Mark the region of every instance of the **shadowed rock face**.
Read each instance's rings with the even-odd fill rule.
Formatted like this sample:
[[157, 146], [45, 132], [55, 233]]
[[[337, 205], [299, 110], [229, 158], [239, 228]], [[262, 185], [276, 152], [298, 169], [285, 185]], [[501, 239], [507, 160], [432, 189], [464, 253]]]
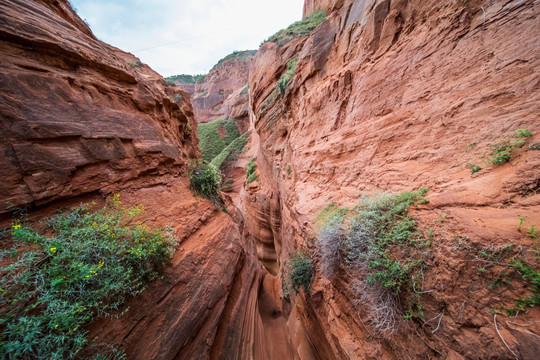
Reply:
[[97, 40], [65, 1], [35, 1], [13, 0], [0, 3], [0, 102], [1, 130], [0, 157], [3, 179], [0, 185], [0, 211], [5, 211], [6, 205], [41, 204], [66, 197], [79, 195], [106, 188], [120, 187], [122, 183], [151, 174], [181, 174], [188, 157], [198, 157], [196, 131], [187, 131], [190, 122], [192, 130], [196, 128], [187, 94], [179, 90], [166, 89], [160, 76], [133, 56]]
[[[477, 274], [479, 263], [474, 254], [456, 245], [456, 239], [466, 238], [475, 252], [511, 243], [526, 250], [525, 258], [532, 263], [533, 242], [517, 230], [518, 214], [534, 224], [540, 220], [540, 152], [522, 147], [507, 165], [496, 166], [485, 163], [494, 143], [513, 136], [514, 129], [526, 128], [535, 134], [526, 144], [540, 143], [540, 99], [538, 75], [540, 68], [540, 49], [534, 33], [538, 33], [540, 8], [537, 1], [389, 1], [305, 1], [305, 16], [320, 6], [329, 5], [327, 19], [308, 38], [296, 39], [281, 47], [266, 42], [254, 58], [250, 73], [250, 116], [261, 141], [257, 161], [260, 182], [245, 188], [242, 200], [247, 225], [256, 240], [259, 258], [280, 277], [288, 255], [298, 247], [309, 246], [316, 233], [313, 223], [321, 209], [333, 202], [352, 206], [361, 192], [396, 191], [430, 188], [428, 204], [415, 211], [421, 230], [433, 229], [435, 235], [424, 277], [422, 300], [426, 321], [444, 313], [439, 328], [432, 321], [424, 326], [422, 320], [403, 322], [390, 341], [374, 335], [362, 307], [355, 303], [350, 292], [352, 278], [344, 271], [331, 280], [317, 273], [309, 295], [295, 299], [302, 304], [296, 307], [312, 343], [322, 344], [317, 349], [321, 358], [382, 358], [514, 358], [496, 333], [490, 308], [531, 295], [523, 286], [527, 281], [515, 279], [518, 284], [489, 290], [489, 278]], [[539, 310], [534, 308], [519, 316], [518, 324], [531, 324], [529, 338], [499, 317], [499, 329], [514, 352], [525, 358], [540, 344]], [[277, 81], [286, 70], [287, 61], [298, 55], [298, 66], [282, 97], [271, 100]], [[485, 169], [473, 175], [467, 163], [477, 164]]]

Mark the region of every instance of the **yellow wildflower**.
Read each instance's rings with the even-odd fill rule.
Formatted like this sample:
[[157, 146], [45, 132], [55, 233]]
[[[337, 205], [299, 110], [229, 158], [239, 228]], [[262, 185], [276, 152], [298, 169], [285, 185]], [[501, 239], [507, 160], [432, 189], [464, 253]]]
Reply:
[[54, 253], [52, 254], [56, 253], [57, 249], [56, 247], [51, 247], [50, 250], [50, 252]]

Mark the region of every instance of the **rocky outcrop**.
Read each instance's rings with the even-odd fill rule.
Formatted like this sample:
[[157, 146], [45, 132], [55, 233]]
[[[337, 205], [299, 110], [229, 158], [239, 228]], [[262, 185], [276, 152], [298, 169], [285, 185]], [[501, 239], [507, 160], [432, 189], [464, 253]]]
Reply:
[[[226, 211], [217, 210], [211, 202], [193, 195], [187, 178], [189, 158], [200, 157], [195, 120], [188, 94], [176, 87], [166, 87], [161, 77], [133, 56], [97, 40], [64, 0], [39, 1], [27, 0], [10, 0], [0, 3], [0, 102], [1, 156], [3, 180], [0, 189], [1, 212], [0, 229], [9, 228], [11, 210], [29, 204], [28, 221], [35, 226], [44, 217], [52, 216], [59, 208], [76, 206], [83, 201], [104, 205], [104, 197], [116, 191], [126, 206], [142, 204], [145, 208], [145, 223], [151, 227], [170, 225], [181, 241], [163, 277], [119, 310], [118, 317], [96, 320], [87, 328], [92, 351], [104, 344], [112, 344], [125, 351], [129, 359], [204, 359], [293, 358], [293, 347], [287, 333], [280, 331], [287, 321], [276, 301], [277, 283], [265, 277], [266, 272], [257, 260], [254, 242], [244, 225], [242, 216], [228, 198], [224, 199]], [[232, 104], [230, 112], [236, 114]]]
[[337, 2], [336, 0], [306, 0], [304, 1], [303, 10], [303, 18], [304, 18], [316, 11], [329, 9], [333, 4]]
[[174, 82], [192, 95], [192, 100], [195, 116], [198, 122], [206, 123], [220, 118], [224, 119], [228, 119], [232, 118], [245, 120], [246, 126], [248, 122], [248, 77], [250, 64], [255, 51], [248, 50], [235, 52], [220, 60], [210, 71], [207, 75], [201, 78], [194, 84], [184, 83], [180, 77]]
[[44, 1], [14, 0], [0, 4], [0, 68], [0, 101], [1, 127], [0, 160], [3, 165], [3, 180], [0, 186], [0, 211], [26, 204], [40, 205], [64, 198], [98, 191], [107, 192], [124, 186], [127, 182], [155, 175], [179, 175], [184, 171], [188, 158], [199, 156], [196, 133], [191, 106], [186, 93], [166, 88], [160, 75], [131, 55], [97, 40], [85, 24], [71, 9], [67, 1]]
[[[510, 320], [499, 313], [497, 330], [491, 309], [530, 295], [523, 287], [527, 280], [515, 278], [515, 285], [490, 289], [488, 276], [479, 274], [479, 252], [511, 244], [523, 250], [532, 264], [533, 241], [517, 229], [518, 215], [527, 219], [529, 226], [540, 219], [540, 157], [532, 144], [540, 143], [538, 72], [540, 68], [540, 48], [532, 34], [538, 29], [540, 12], [537, 1], [423, 1], [391, 0], [347, 1], [324, 2], [306, 1], [305, 14], [328, 3], [327, 19], [309, 37], [296, 39], [281, 47], [274, 43], [265, 43], [254, 58], [250, 74], [250, 116], [260, 139], [258, 164], [259, 184], [247, 186], [242, 200], [247, 225], [257, 242], [258, 254], [272, 272], [282, 279], [285, 260], [297, 247], [312, 247], [317, 230], [313, 222], [323, 208], [333, 202], [351, 206], [361, 192], [394, 191], [430, 188], [428, 204], [415, 211], [421, 229], [431, 229], [436, 246], [432, 246], [421, 292], [425, 318], [405, 321], [391, 337], [378, 336], [350, 294], [350, 277], [330, 279], [317, 272], [310, 292], [293, 300], [312, 344], [318, 344], [319, 358], [460, 358], [474, 359], [497, 358], [529, 358], [540, 333], [537, 307]], [[530, 129], [534, 134], [506, 165], [496, 166], [486, 162], [496, 143], [512, 136], [515, 129]], [[287, 71], [286, 63], [297, 55], [298, 66], [282, 97], [276, 90], [276, 80]], [[469, 164], [480, 164], [484, 169], [472, 175]], [[514, 330], [525, 324], [531, 338]]]

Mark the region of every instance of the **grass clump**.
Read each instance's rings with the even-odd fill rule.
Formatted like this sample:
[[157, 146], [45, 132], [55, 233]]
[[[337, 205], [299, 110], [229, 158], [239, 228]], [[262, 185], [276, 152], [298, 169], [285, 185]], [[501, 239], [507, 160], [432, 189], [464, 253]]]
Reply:
[[284, 96], [285, 92], [285, 90], [289, 81], [295, 73], [298, 59], [297, 57], [294, 57], [287, 62], [287, 72], [283, 74], [280, 78], [277, 83], [277, 88], [279, 91], [282, 97]]
[[289, 26], [285, 29], [283, 29], [278, 32], [270, 37], [267, 41], [276, 42], [280, 46], [284, 45], [293, 39], [299, 37], [307, 36], [319, 25], [326, 19], [326, 10], [321, 10], [313, 13], [309, 16], [302, 20], [294, 23]]
[[[198, 124], [198, 136], [200, 141], [199, 144], [204, 161], [209, 162], [213, 160], [217, 156], [231, 143], [240, 136], [239, 132], [234, 119], [223, 120], [222, 118], [211, 122]], [[223, 138], [219, 133], [224, 134]]]
[[219, 169], [223, 169], [226, 165], [236, 161], [238, 155], [242, 153], [244, 149], [245, 144], [249, 141], [248, 137], [246, 133], [241, 136], [237, 138], [224, 148], [222, 152], [209, 163]]
[[248, 163], [246, 173], [246, 180], [247, 184], [248, 184], [258, 179], [257, 173], [256, 172], [256, 168], [257, 166], [255, 162], [256, 158], [252, 158]]
[[326, 210], [325, 220], [318, 237], [318, 241], [321, 257], [321, 270], [324, 275], [331, 276], [341, 267], [351, 269], [347, 272], [355, 275], [351, 282], [351, 290], [356, 303], [364, 307], [374, 328], [381, 333], [390, 333], [394, 330], [400, 312], [398, 306], [400, 296], [407, 297], [408, 308], [405, 313], [406, 318], [423, 316], [421, 303], [412, 288], [418, 286], [417, 280], [423, 269], [423, 259], [420, 250], [430, 244], [417, 229], [417, 225], [413, 217], [407, 214], [411, 205], [428, 202], [424, 197], [427, 189], [421, 189], [416, 191], [393, 194], [382, 193], [360, 198], [359, 204], [352, 209], [333, 207]]
[[300, 250], [298, 250], [288, 258], [284, 274], [285, 277], [284, 282], [284, 294], [287, 298], [289, 296], [294, 292], [296, 295], [302, 287], [306, 291], [309, 289], [314, 269], [313, 261], [307, 252]]
[[495, 165], [500, 165], [510, 161], [514, 154], [516, 152], [525, 145], [527, 139], [533, 135], [532, 131], [525, 129], [519, 129], [514, 131], [515, 138], [504, 139], [499, 141], [499, 143], [495, 145], [491, 145], [491, 149], [492, 149], [490, 157], [487, 159], [487, 163]]
[[[158, 278], [163, 265], [173, 254], [178, 240], [170, 228], [151, 230], [145, 225], [132, 221], [145, 210], [142, 206], [124, 208], [117, 194], [108, 200], [104, 208], [94, 211], [93, 204], [84, 204], [77, 208], [60, 214], [46, 221], [48, 236], [40, 235], [22, 220], [13, 221], [11, 231], [15, 244], [11, 251], [8, 263], [0, 267], [0, 357], [4, 359], [34, 358], [45, 359], [68, 359], [76, 357], [88, 343], [85, 326], [97, 318], [110, 316], [124, 304], [128, 298], [141, 292], [148, 282]], [[110, 346], [103, 346], [109, 349], [106, 358], [123, 358], [122, 352]]]
[[220, 170], [212, 164], [205, 164], [201, 161], [193, 161], [190, 166], [190, 186], [193, 191], [202, 196], [210, 200], [215, 200], [219, 199], [219, 194], [220, 192], [222, 179]]

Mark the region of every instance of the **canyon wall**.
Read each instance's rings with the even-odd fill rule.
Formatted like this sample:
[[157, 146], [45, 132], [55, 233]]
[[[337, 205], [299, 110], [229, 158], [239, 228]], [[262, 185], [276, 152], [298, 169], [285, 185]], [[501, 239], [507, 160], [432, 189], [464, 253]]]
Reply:
[[[11, 0], [0, 3], [0, 149], [3, 180], [0, 186], [1, 229], [9, 228], [14, 210], [27, 207], [29, 225], [38, 226], [41, 219], [54, 215], [58, 209], [95, 201], [98, 206], [103, 206], [105, 197], [117, 192], [125, 206], [140, 205], [145, 206], [144, 221], [150, 227], [171, 226], [180, 240], [175, 254], [161, 279], [156, 281], [119, 311], [123, 316], [97, 320], [88, 326], [90, 344], [112, 344], [125, 351], [128, 359], [269, 358], [280, 348], [286, 353], [293, 351], [285, 335], [276, 334], [272, 323], [286, 321], [272, 303], [273, 289], [256, 257], [254, 242], [244, 227], [242, 216], [226, 197], [220, 211], [209, 201], [194, 195], [189, 187], [188, 166], [189, 158], [201, 158], [197, 135], [197, 126], [188, 94], [178, 88], [166, 87], [162, 78], [132, 55], [99, 41], [71, 8], [66, 0]], [[264, 300], [265, 307], [259, 307], [259, 298]], [[7, 246], [3, 240], [0, 249]]]
[[248, 80], [249, 68], [255, 51], [248, 50], [246, 51], [236, 51], [222, 59], [212, 68], [208, 74], [197, 80], [195, 84], [186, 83], [182, 82], [181, 78], [174, 80], [175, 84], [191, 94], [193, 107], [196, 120], [204, 123], [219, 119], [227, 119], [234, 118], [243, 121], [247, 128], [248, 120], [248, 93], [249, 89]]
[[0, 77], [1, 159], [3, 166], [3, 180], [0, 186], [0, 211], [26, 204], [39, 205], [63, 198], [99, 191], [106, 192], [121, 188], [128, 182], [147, 178], [151, 182], [159, 175], [177, 176], [183, 172], [189, 158], [199, 156], [197, 133], [188, 129], [196, 129], [188, 94], [165, 87], [162, 77], [133, 56], [97, 40], [65, 1], [12, 1], [0, 3], [0, 61], [1, 73]]
[[[537, 34], [540, 27], [540, 5], [539, 1], [455, 0], [436, 1], [382, 0], [317, 2], [306, 0], [304, 16], [319, 7], [328, 5], [327, 18], [309, 37], [295, 39], [281, 47], [271, 41], [263, 44], [254, 58], [250, 73], [250, 117], [260, 140], [257, 160], [259, 181], [245, 186], [241, 206], [249, 230], [257, 242], [258, 256], [269, 272], [283, 280], [287, 259], [297, 248], [306, 248], [315, 254], [317, 268], [310, 290], [291, 299], [319, 358], [360, 359], [380, 358], [511, 359], [533, 359], [540, 346], [540, 312], [534, 307], [512, 320], [494, 309], [502, 304], [509, 306], [516, 300], [530, 295], [525, 278], [516, 275], [512, 283], [496, 288], [489, 284], [498, 274], [482, 274], [482, 253], [512, 245], [537, 269], [533, 239], [518, 228], [522, 217], [529, 228], [540, 223], [540, 119], [539, 82], [540, 50]], [[330, 203], [353, 206], [361, 193], [394, 192], [428, 187], [428, 203], [413, 211], [421, 230], [432, 239], [421, 289], [413, 290], [421, 296], [424, 317], [401, 321], [392, 336], [380, 336], [371, 326], [362, 304], [355, 301], [351, 291], [353, 280], [344, 269], [331, 279], [319, 273], [316, 217]], [[512, 153], [512, 160], [500, 166], [487, 161], [498, 143], [513, 137], [516, 129], [529, 129], [533, 134], [524, 145]], [[282, 96], [276, 90], [276, 81], [287, 71], [286, 62], [298, 56], [298, 65]], [[483, 170], [471, 174], [471, 165], [479, 165]], [[287, 308], [289, 301], [282, 295], [282, 308]]]

